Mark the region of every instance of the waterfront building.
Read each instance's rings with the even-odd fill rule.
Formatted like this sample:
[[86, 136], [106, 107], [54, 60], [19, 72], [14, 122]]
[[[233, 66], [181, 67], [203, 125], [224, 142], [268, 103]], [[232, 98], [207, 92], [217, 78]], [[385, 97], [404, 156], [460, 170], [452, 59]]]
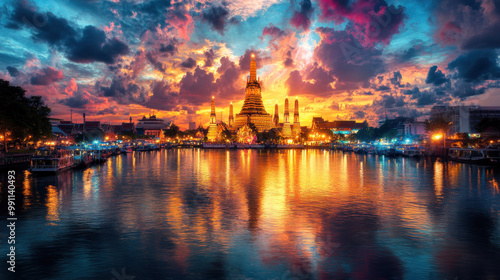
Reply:
[[291, 138], [292, 136], [292, 129], [289, 118], [289, 107], [288, 98], [286, 98], [285, 101], [284, 117], [284, 121], [282, 129], [282, 136], [285, 138]]
[[268, 130], [274, 127], [273, 123], [272, 116], [266, 112], [262, 99], [260, 81], [257, 77], [256, 70], [257, 70], [254, 53], [251, 56], [250, 71], [250, 75], [247, 81], [245, 92], [245, 101], [239, 114], [236, 114], [233, 130], [237, 130], [249, 122], [255, 125], [256, 128], [259, 132]]
[[335, 134], [342, 134], [347, 135], [357, 133], [361, 129], [366, 126], [366, 122], [358, 122], [354, 120], [343, 120], [327, 121], [320, 117], [313, 117], [312, 122], [311, 130], [315, 131], [324, 130], [331, 130]]
[[404, 136], [408, 137], [421, 136], [425, 134], [426, 134], [425, 125], [426, 124], [422, 121], [418, 121], [414, 120], [416, 121], [408, 121], [404, 123]]
[[444, 118], [452, 122], [448, 134], [452, 135], [456, 133], [478, 133], [476, 126], [485, 118], [500, 119], [500, 107], [484, 106], [435, 106], [431, 109], [430, 116], [430, 120], [438, 118]]
[[169, 127], [169, 123], [168, 126], [164, 121], [164, 120], [156, 117], [156, 115], [150, 115], [149, 117], [143, 116], [143, 118], [139, 120], [137, 126], [136, 124], [136, 128], [137, 134], [142, 135], [147, 135], [152, 136], [158, 138], [163, 138], [163, 134], [162, 131], [168, 127]]
[[212, 95], [211, 108], [210, 123], [208, 129], [207, 137], [208, 141], [213, 141], [217, 140], [218, 136], [218, 132], [216, 120], [215, 105], [214, 101], [214, 97]]

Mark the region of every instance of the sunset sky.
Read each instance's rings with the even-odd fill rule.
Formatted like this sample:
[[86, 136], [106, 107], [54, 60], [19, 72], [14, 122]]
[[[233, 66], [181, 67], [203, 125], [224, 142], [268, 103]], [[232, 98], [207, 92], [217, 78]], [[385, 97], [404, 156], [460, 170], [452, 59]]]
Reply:
[[208, 124], [211, 96], [215, 96], [218, 117], [227, 122], [229, 103], [233, 101], [235, 114], [242, 106], [251, 53], [256, 53], [258, 74], [262, 82], [262, 94], [266, 110], [272, 114], [277, 100], [282, 118], [285, 96], [299, 99], [302, 125], [310, 125], [313, 116], [322, 116], [327, 120], [344, 119], [368, 120], [374, 126], [383, 115], [424, 117], [434, 105], [478, 104], [500, 106], [500, 67], [499, 62], [500, 34], [500, 0], [393, 1], [375, 0], [261, 0], [211, 1], [71, 0], [49, 1], [7, 0], [0, 3], [0, 78], [25, 88], [29, 95], [41, 95], [52, 110], [52, 117], [69, 120], [72, 108], [73, 120], [82, 121], [82, 113], [86, 113], [88, 119], [118, 124], [132, 117], [135, 121], [152, 110], [157, 115], [186, 129], [189, 120]]

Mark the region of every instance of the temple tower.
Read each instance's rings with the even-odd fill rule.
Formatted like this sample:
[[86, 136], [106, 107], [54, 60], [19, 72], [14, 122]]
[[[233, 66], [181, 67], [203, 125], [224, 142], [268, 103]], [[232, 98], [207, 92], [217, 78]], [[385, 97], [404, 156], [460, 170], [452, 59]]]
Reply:
[[300, 136], [301, 130], [299, 116], [299, 103], [297, 98], [297, 96], [295, 100], [294, 113], [294, 121], [292, 129], [292, 134], [295, 136]]
[[276, 100], [275, 109], [273, 120], [274, 126], [277, 127], [279, 126], [279, 115], [278, 104]]
[[234, 122], [233, 107], [232, 103], [231, 101], [229, 108], [229, 118], [228, 123], [230, 127], [233, 126]]
[[292, 137], [292, 133], [291, 126], [289, 118], [289, 108], [288, 97], [287, 99], [286, 97], [285, 102], [284, 121], [282, 133], [282, 135], [284, 138], [288, 138]]
[[255, 56], [254, 54], [251, 55], [250, 72], [250, 77], [249, 82], [253, 82], [257, 81], [257, 69], [256, 65]]
[[216, 116], [215, 109], [214, 96], [212, 96], [211, 105], [210, 123], [209, 126], [207, 135], [207, 139], [210, 141], [214, 141], [216, 140], [218, 135], [217, 131]]
[[236, 130], [248, 123], [254, 124], [258, 131], [265, 131], [271, 129], [273, 126], [273, 119], [271, 115], [266, 112], [262, 99], [260, 82], [257, 78], [257, 68], [254, 54], [251, 55], [250, 69], [250, 73], [245, 90], [245, 99], [241, 110], [239, 114], [236, 114], [234, 124], [232, 129]]

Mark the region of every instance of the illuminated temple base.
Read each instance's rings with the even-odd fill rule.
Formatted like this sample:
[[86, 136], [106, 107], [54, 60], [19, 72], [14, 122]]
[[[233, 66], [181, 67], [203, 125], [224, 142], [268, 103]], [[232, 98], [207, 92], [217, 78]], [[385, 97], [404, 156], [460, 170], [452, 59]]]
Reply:
[[210, 124], [208, 129], [207, 138], [209, 141], [213, 141], [217, 139], [218, 135], [217, 124]]
[[294, 123], [292, 127], [292, 135], [296, 136], [300, 136], [300, 135], [302, 131], [301, 130], [300, 123]]
[[241, 114], [236, 114], [235, 119], [235, 123], [233, 127], [232, 128], [233, 130], [237, 130], [243, 126], [248, 122], [253, 123], [259, 132], [266, 131], [271, 129], [275, 127], [272, 121], [272, 116], [269, 114], [253, 114], [249, 115]]
[[287, 138], [291, 138], [292, 136], [292, 127], [290, 123], [286, 123], [283, 125], [282, 132], [282, 137]]

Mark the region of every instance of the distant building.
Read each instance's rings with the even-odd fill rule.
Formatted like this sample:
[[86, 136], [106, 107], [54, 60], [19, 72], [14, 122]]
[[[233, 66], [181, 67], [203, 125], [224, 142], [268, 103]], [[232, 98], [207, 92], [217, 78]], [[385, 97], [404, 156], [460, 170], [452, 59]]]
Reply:
[[157, 116], [153, 115], [152, 115], [147, 118], [146, 116], [139, 120], [137, 126], [136, 124], [136, 128], [137, 134], [142, 135], [149, 135], [158, 138], [162, 138], [162, 130], [166, 128], [167, 128], [168, 125], [161, 119], [155, 117]]
[[415, 124], [415, 119], [410, 117], [397, 117], [393, 119], [385, 119], [383, 122], [379, 122], [380, 126], [385, 125], [389, 126], [392, 129], [396, 130], [399, 137], [406, 135], [412, 132], [418, 132], [416, 131], [422, 127], [418, 126], [418, 128], [417, 128], [417, 124]]
[[196, 122], [189, 122], [189, 130], [196, 130]]
[[477, 133], [476, 127], [480, 122], [483, 118], [489, 118], [500, 119], [500, 107], [478, 106], [434, 106], [431, 110], [430, 119], [443, 118], [447, 119], [452, 123], [450, 128], [447, 134], [464, 133]]
[[424, 135], [426, 132], [425, 128], [425, 124], [424, 122], [414, 121], [408, 121], [403, 124], [404, 126], [404, 136], [408, 136], [412, 137]]
[[335, 134], [346, 134], [357, 133], [361, 129], [367, 125], [363, 122], [359, 122], [352, 120], [343, 120], [327, 121], [320, 117], [313, 117], [311, 130], [331, 130]]

